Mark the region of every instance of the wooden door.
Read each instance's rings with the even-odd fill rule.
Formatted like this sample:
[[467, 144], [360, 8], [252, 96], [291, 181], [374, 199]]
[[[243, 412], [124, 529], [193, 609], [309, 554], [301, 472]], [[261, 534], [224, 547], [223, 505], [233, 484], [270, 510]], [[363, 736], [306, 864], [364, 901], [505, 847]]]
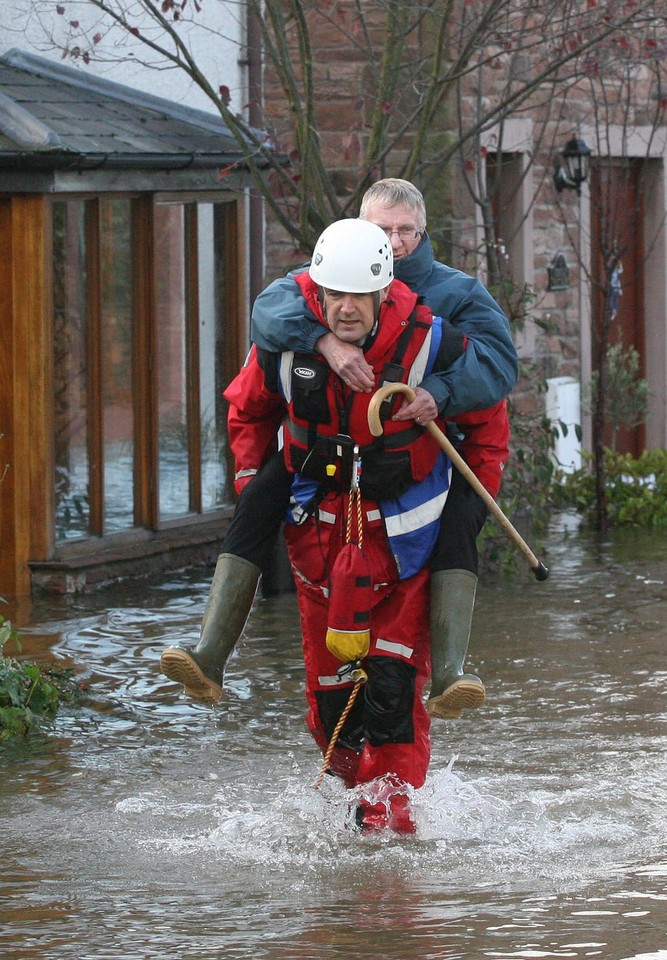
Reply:
[[[620, 344], [625, 349], [633, 346], [639, 356], [639, 376], [645, 377], [646, 362], [644, 300], [643, 179], [644, 168], [641, 160], [601, 159], [592, 168], [591, 197], [593, 288], [593, 371], [598, 372], [600, 364], [600, 343], [605, 334], [609, 345]], [[614, 446], [617, 451], [638, 456], [645, 448], [645, 428], [643, 424], [626, 428], [614, 414], [613, 398], [609, 389], [606, 394], [609, 414], [604, 433], [605, 446]]]

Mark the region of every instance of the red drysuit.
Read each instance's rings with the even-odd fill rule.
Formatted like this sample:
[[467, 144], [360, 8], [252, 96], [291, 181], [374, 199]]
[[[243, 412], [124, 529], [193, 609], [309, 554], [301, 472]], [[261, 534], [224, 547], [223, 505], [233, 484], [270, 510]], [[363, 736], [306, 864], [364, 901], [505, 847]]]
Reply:
[[[371, 571], [373, 586], [369, 623], [370, 648], [362, 663], [369, 676], [339, 735], [330, 768], [350, 787], [371, 784], [358, 799], [362, 827], [387, 826], [404, 833], [413, 830], [406, 785], [417, 788], [424, 783], [430, 757], [429, 718], [422, 701], [423, 688], [429, 676], [429, 551], [424, 537], [424, 555], [414, 574], [401, 579], [399, 556], [390, 547], [387, 525], [388, 503], [362, 496], [362, 547]], [[286, 524], [286, 537], [295, 578], [303, 636], [309, 729], [324, 752], [352, 691], [354, 682], [338, 674], [342, 664], [327, 648], [325, 641], [330, 616], [329, 591], [336, 558], [346, 542], [350, 485], [324, 487], [317, 481], [297, 523]], [[278, 424], [288, 418], [286, 460], [292, 468], [294, 426], [316, 420], [315, 414], [294, 409], [292, 386], [298, 361], [290, 354], [262, 358], [254, 348], [243, 370], [224, 393], [230, 403], [229, 432], [238, 476], [259, 468], [271, 452]], [[472, 428], [466, 438], [471, 466], [496, 494], [506, 447], [506, 415], [504, 403], [483, 414], [472, 414]], [[394, 360], [396, 345], [415, 309], [416, 297], [397, 281], [381, 310], [379, 331], [366, 353], [380, 384], [385, 367]], [[355, 443], [365, 449], [372, 440], [365, 417], [370, 395], [350, 392], [330, 370], [326, 371], [324, 415], [330, 418], [337, 404]], [[424, 445], [433, 444], [432, 461], [443, 458], [431, 436], [404, 424], [421, 452], [412, 461], [413, 478], [405, 496], [420, 488], [420, 470], [429, 454]], [[418, 307], [420, 332], [415, 334], [415, 344], [402, 355], [403, 382], [409, 382], [412, 365], [424, 341], [431, 319], [429, 311]], [[304, 277], [301, 282], [312, 310], [320, 310], [314, 284]], [[447, 470], [428, 474], [442, 476], [441, 499], [434, 517], [439, 518], [448, 486]], [[405, 508], [406, 518], [436, 503], [433, 496], [428, 503]], [[378, 477], [383, 478], [382, 454], [372, 462]], [[329, 418], [320, 433], [337, 434]], [[307, 441], [315, 445], [316, 422]], [[354, 539], [359, 540], [355, 509]]]

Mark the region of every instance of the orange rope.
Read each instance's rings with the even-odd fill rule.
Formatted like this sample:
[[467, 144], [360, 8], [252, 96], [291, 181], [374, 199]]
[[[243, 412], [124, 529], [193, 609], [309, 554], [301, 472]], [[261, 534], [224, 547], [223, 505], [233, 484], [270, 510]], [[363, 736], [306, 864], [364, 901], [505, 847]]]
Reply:
[[[331, 758], [341, 730], [354, 704], [360, 688], [367, 679], [366, 673], [362, 670], [357, 670], [358, 679], [356, 680], [347, 703], [335, 728], [325, 754], [321, 771], [315, 783], [315, 789], [319, 789], [329, 767]], [[352, 527], [353, 505], [356, 498], [356, 513], [358, 545], [361, 549], [363, 541], [363, 518], [360, 488], [356, 486], [350, 488], [348, 506], [346, 530], [346, 543], [350, 543], [352, 539]]]
[[366, 679], [365, 673], [364, 676], [357, 680], [354, 687], [351, 692], [346, 706], [334, 730], [326, 752], [320, 773], [314, 785], [315, 789], [319, 789], [330, 764], [331, 757], [341, 730], [353, 706], [359, 691]]
[[353, 506], [356, 499], [357, 540], [360, 549], [363, 545], [363, 523], [362, 500], [360, 491], [358, 487], [356, 490], [350, 489], [348, 504], [346, 528], [346, 544], [352, 543], [352, 528]]

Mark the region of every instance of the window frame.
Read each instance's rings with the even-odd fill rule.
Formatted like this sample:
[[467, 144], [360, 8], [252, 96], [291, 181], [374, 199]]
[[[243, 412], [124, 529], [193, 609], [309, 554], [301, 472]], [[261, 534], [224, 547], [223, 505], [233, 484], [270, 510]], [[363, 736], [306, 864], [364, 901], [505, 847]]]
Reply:
[[[53, 557], [57, 560], [97, 555], [107, 547], [118, 549], [152, 540], [168, 540], [170, 535], [191, 527], [193, 542], [197, 541], [196, 527], [211, 527], [230, 517], [234, 507], [231, 502], [202, 513], [201, 452], [201, 423], [199, 414], [198, 265], [197, 204], [212, 204], [223, 219], [225, 276], [229, 279], [225, 308], [227, 318], [221, 361], [225, 387], [242, 365], [247, 334], [246, 300], [245, 239], [242, 216], [244, 197], [237, 193], [221, 196], [219, 192], [109, 192], [51, 194], [49, 212], [51, 222], [54, 202], [85, 201], [87, 333], [86, 342], [86, 389], [92, 409], [98, 412], [88, 420], [88, 470], [99, 477], [90, 487], [88, 535], [68, 540], [55, 540], [55, 489], [50, 499], [54, 532]], [[102, 410], [101, 343], [102, 322], [101, 283], [101, 204], [104, 199], [130, 200], [133, 243], [131, 280], [133, 288], [132, 318], [134, 450], [133, 483], [133, 526], [123, 531], [103, 532], [104, 511]], [[186, 514], [160, 519], [156, 342], [157, 343], [156, 289], [155, 212], [157, 204], [166, 202], [184, 204], [184, 268], [187, 286], [185, 355], [187, 374], [186, 400], [188, 445], [189, 510]], [[55, 459], [51, 465], [50, 477], [55, 477]]]

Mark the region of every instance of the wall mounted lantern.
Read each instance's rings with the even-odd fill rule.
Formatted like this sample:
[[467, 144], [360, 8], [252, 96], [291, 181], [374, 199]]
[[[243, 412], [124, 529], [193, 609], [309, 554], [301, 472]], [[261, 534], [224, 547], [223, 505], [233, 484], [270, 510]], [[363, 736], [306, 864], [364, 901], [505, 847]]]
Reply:
[[587, 179], [590, 163], [591, 150], [583, 140], [573, 136], [566, 144], [558, 157], [554, 174], [554, 182], [558, 193], [565, 189], [575, 189], [578, 195], [581, 191], [581, 184]]

